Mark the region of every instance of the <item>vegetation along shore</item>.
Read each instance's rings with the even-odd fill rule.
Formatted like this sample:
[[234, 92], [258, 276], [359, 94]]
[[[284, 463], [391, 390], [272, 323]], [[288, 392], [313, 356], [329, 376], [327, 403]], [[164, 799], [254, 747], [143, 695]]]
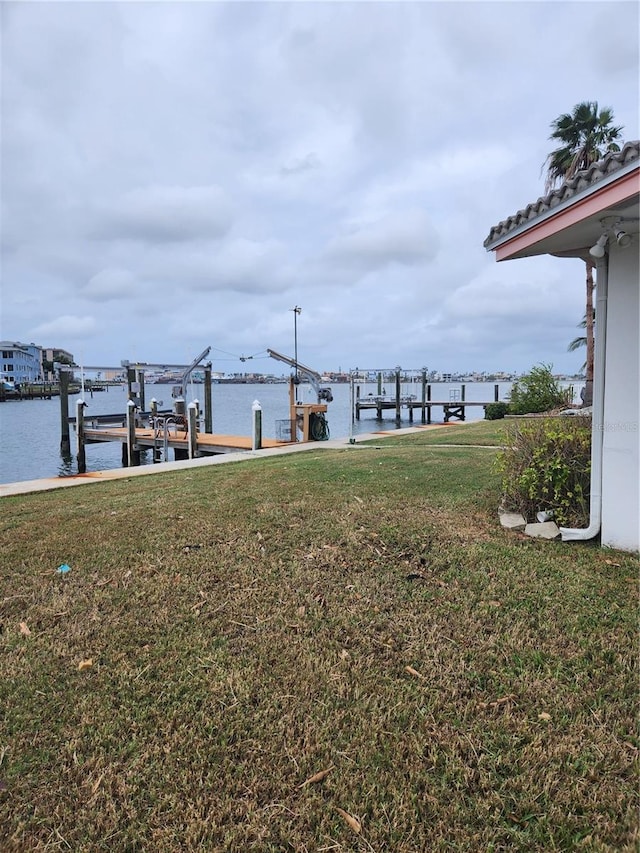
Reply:
[[4, 851], [177, 851], [463, 851], [636, 850], [637, 841], [637, 557], [584, 543], [546, 542], [503, 531], [497, 519], [501, 478], [496, 462], [506, 422], [486, 421], [337, 449], [321, 449], [2, 500], [0, 707], [0, 848]]

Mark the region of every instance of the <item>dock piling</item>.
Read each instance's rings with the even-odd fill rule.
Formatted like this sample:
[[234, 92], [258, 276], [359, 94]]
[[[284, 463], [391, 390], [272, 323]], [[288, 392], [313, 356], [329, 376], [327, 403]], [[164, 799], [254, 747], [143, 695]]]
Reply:
[[198, 408], [196, 402], [191, 402], [188, 406], [188, 458], [191, 459], [198, 457], [197, 438], [197, 426]]
[[84, 429], [84, 409], [86, 404], [83, 399], [79, 399], [76, 403], [76, 439], [77, 455], [78, 473], [86, 473], [86, 459]]
[[129, 400], [127, 406], [127, 418], [126, 467], [133, 467], [140, 464], [140, 452], [137, 448], [136, 443], [136, 417], [135, 412], [136, 406], [134, 400]]
[[211, 361], [205, 365], [204, 376], [204, 433], [213, 434], [212, 400], [212, 368]]
[[396, 421], [398, 424], [401, 420], [401, 381], [400, 370], [396, 369], [395, 377], [396, 417]]
[[70, 441], [69, 418], [68, 402], [69, 392], [69, 383], [70, 377], [68, 369], [61, 367], [59, 372], [60, 390], [61, 433], [61, 441], [60, 448], [62, 453], [70, 454]]
[[254, 400], [252, 407], [253, 418], [252, 441], [252, 450], [255, 451], [262, 448], [262, 407], [258, 400]]

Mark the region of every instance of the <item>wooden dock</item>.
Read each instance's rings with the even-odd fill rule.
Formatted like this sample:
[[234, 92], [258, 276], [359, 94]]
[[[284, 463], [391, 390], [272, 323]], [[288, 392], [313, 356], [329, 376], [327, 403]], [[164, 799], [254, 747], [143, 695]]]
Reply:
[[[252, 436], [243, 436], [202, 433], [198, 432], [196, 436], [195, 443], [198, 455], [209, 455], [241, 451], [252, 451]], [[189, 435], [185, 429], [168, 432], [166, 444], [164, 435], [157, 430], [149, 428], [136, 428], [134, 434], [134, 442], [137, 449], [152, 448], [158, 451], [167, 447], [177, 451], [189, 452]], [[128, 429], [124, 427], [106, 426], [108, 427], [84, 428], [84, 437], [85, 443], [94, 443], [114, 441], [119, 441], [126, 447], [129, 436]], [[282, 446], [290, 443], [262, 437], [261, 442], [261, 448], [270, 448]]]
[[395, 399], [387, 398], [383, 399], [375, 398], [368, 399], [366, 398], [356, 401], [356, 419], [360, 420], [360, 412], [364, 410], [376, 410], [377, 418], [382, 418], [382, 411], [407, 409], [409, 416], [409, 421], [413, 423], [415, 410], [420, 410], [422, 417], [422, 422], [432, 424], [432, 415], [431, 408], [436, 407], [442, 407], [444, 415], [444, 423], [448, 422], [452, 417], [462, 421], [466, 420], [465, 411], [466, 407], [483, 407], [494, 401], [482, 402], [461, 400], [439, 401], [430, 400], [423, 403], [415, 399], [401, 398], [399, 408]]

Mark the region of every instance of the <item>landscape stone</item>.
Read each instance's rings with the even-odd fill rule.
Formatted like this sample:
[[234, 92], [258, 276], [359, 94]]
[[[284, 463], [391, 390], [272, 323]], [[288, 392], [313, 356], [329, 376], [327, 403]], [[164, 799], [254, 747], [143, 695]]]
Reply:
[[511, 512], [502, 512], [500, 515], [500, 520], [501, 526], [509, 530], [517, 531], [521, 531], [525, 530], [526, 524], [526, 520], [522, 514]]
[[548, 539], [552, 540], [558, 538], [560, 535], [560, 531], [555, 522], [551, 521], [539, 523], [531, 523], [527, 524], [524, 531], [526, 535], [533, 537]]

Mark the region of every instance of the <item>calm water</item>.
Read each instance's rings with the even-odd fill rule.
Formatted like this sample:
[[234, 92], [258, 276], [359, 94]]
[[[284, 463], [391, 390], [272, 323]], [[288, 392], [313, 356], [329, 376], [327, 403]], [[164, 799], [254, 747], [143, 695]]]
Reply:
[[[72, 457], [62, 458], [60, 452], [60, 401], [56, 398], [49, 400], [29, 400], [0, 403], [0, 483], [7, 483], [56, 476], [66, 476], [77, 473], [75, 454], [75, 435], [71, 435]], [[288, 386], [284, 384], [260, 385], [213, 385], [213, 421], [214, 433], [250, 435], [252, 427], [252, 402], [257, 399], [263, 407], [263, 436], [276, 438], [276, 420], [288, 418]], [[374, 411], [363, 412], [360, 422], [351, 423], [350, 388], [348, 384], [333, 384], [334, 401], [329, 405], [327, 416], [332, 439], [376, 430], [396, 428], [395, 410], [386, 411], [384, 419], [378, 420]], [[127, 398], [126, 387], [110, 387], [108, 391], [85, 395], [86, 416], [125, 412]], [[121, 467], [121, 447], [120, 442], [89, 444], [86, 449], [87, 471], [95, 471]], [[466, 383], [466, 400], [485, 402], [493, 400], [494, 383]], [[145, 386], [147, 408], [152, 397], [159, 401], [162, 408], [172, 408], [171, 385]], [[433, 383], [432, 399], [449, 400], [451, 392], [459, 391], [460, 384], [447, 385]], [[299, 388], [301, 402], [315, 402], [311, 387], [303, 385]], [[470, 407], [467, 411], [468, 421], [481, 419], [485, 416], [482, 407]], [[202, 386], [190, 386], [188, 399], [205, 400]], [[420, 399], [421, 386], [402, 385], [402, 394], [414, 394]], [[376, 392], [375, 384], [361, 385], [361, 398]], [[510, 383], [501, 383], [500, 398], [504, 400], [510, 389]], [[69, 415], [75, 416], [77, 395], [70, 398]], [[443, 419], [442, 409], [433, 409], [433, 422]], [[151, 452], [143, 452], [142, 464], [152, 464]], [[403, 409], [401, 427], [409, 426], [408, 413]], [[414, 423], [420, 424], [421, 415], [416, 411]]]

